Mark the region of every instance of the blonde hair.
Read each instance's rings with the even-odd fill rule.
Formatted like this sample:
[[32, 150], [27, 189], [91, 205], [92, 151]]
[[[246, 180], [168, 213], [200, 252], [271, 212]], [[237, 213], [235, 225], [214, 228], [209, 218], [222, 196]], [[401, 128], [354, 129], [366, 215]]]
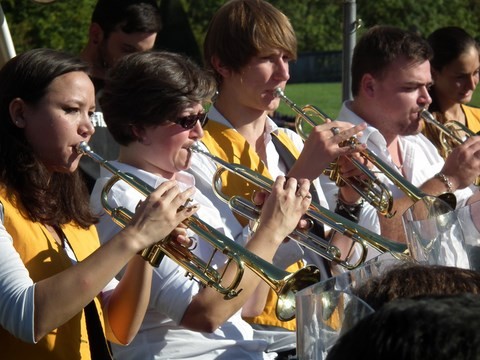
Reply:
[[[280, 49], [284, 51], [294, 60], [297, 56], [297, 39], [289, 19], [282, 12], [266, 1], [262, 0], [230, 0], [217, 10], [209, 25], [204, 43], [204, 57], [206, 66], [215, 72], [212, 66], [211, 60], [215, 55], [223, 65], [237, 72], [250, 61], [252, 57], [265, 50], [272, 49]], [[221, 77], [215, 74], [218, 82]]]

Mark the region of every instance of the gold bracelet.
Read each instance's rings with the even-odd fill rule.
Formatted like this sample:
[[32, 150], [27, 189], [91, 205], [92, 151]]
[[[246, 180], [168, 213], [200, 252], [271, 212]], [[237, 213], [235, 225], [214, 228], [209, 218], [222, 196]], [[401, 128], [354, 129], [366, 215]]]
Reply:
[[447, 188], [447, 192], [452, 193], [453, 191], [453, 187], [451, 182], [447, 176], [441, 172], [438, 173], [434, 176], [438, 178], [445, 184], [445, 185]]

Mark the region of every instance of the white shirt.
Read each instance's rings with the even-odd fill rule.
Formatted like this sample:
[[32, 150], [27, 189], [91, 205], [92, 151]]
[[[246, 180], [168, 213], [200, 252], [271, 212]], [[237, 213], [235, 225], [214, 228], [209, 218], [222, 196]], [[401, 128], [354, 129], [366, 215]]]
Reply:
[[29, 275], [28, 271], [14, 247], [12, 238], [3, 225], [3, 206], [0, 204], [0, 279], [0, 320], [0, 325], [19, 339], [29, 343], [34, 343], [34, 293], [35, 285]]
[[[212, 180], [217, 167], [216, 163], [209, 158], [200, 154], [193, 153], [191, 168], [188, 171], [195, 175], [196, 186], [214, 205], [219, 211], [226, 226], [232, 233], [235, 239], [241, 238], [245, 232], [229, 207], [214, 194], [212, 187]], [[303, 148], [303, 141], [299, 135], [288, 129], [278, 127], [271, 118], [267, 118], [264, 140], [266, 148], [266, 166], [273, 179], [281, 175], [285, 175], [287, 171], [286, 165], [280, 157], [272, 140], [272, 133], [284, 132], [300, 152]], [[306, 264], [312, 264], [318, 267], [322, 274], [322, 278], [327, 278], [324, 262], [321, 256], [307, 249], [302, 249], [295, 241], [288, 241], [280, 246], [275, 255], [273, 262], [276, 266], [283, 268], [299, 260], [303, 259]], [[256, 328], [255, 337], [268, 340], [271, 351], [287, 350], [296, 346], [296, 332], [288, 332], [283, 329], [274, 330], [270, 329], [265, 331]], [[213, 105], [208, 112], [209, 120], [218, 122], [230, 128], [234, 128]], [[328, 208], [328, 204], [317, 180], [314, 181], [321, 205]], [[199, 144], [203, 150], [209, 152], [203, 144]]]
[[[28, 343], [35, 343], [34, 334], [34, 298], [35, 284], [30, 277], [29, 273], [14, 246], [12, 238], [3, 225], [4, 215], [2, 203], [0, 205], [0, 290], [0, 325], [17, 338]], [[112, 279], [103, 290], [100, 297], [103, 303], [105, 302], [117, 284], [118, 280]], [[68, 245], [66, 251], [74, 264], [77, 262], [72, 250]]]
[[[253, 339], [253, 328], [242, 319], [239, 311], [212, 333], [203, 333], [188, 330], [179, 326], [185, 311], [199, 290], [199, 285], [184, 276], [185, 270], [165, 256], [159, 267], [154, 269], [150, 301], [148, 309], [138, 334], [129, 346], [111, 345], [116, 359], [122, 360], [127, 359], [214, 359], [218, 357], [228, 357], [232, 359], [271, 359], [275, 354], [264, 354], [267, 345], [266, 341]], [[110, 205], [115, 206], [121, 205], [134, 213], [138, 201], [145, 197], [122, 181], [114, 185], [108, 196]], [[197, 213], [199, 218], [231, 238], [230, 230], [223, 226], [217, 211], [200, 192], [196, 191], [193, 197], [195, 203], [201, 204]], [[139, 178], [155, 189], [166, 180], [145, 171], [112, 160], [111, 164], [123, 172], [127, 172]], [[101, 212], [100, 195], [104, 185], [112, 175], [109, 171], [102, 168], [100, 177], [95, 185], [91, 197], [92, 208], [97, 212]], [[100, 238], [103, 243], [120, 229], [105, 213], [101, 218], [98, 228]], [[197, 239], [197, 247], [193, 252], [204, 260], [209, 258], [212, 249], [206, 241]], [[184, 172], [180, 172], [175, 175], [180, 188], [185, 189], [195, 185], [193, 176]], [[217, 254], [213, 261], [215, 267], [221, 267], [226, 259], [223, 255]]]
[[[194, 153], [192, 157], [191, 169], [187, 170], [195, 176], [196, 186], [212, 203], [219, 211], [227, 228], [229, 228], [235, 239], [241, 238], [245, 233], [229, 206], [217, 197], [213, 191], [212, 186], [212, 180], [217, 167], [216, 163], [209, 158], [200, 154]], [[289, 138], [300, 152], [303, 148], [303, 141], [299, 135], [288, 129], [280, 128], [269, 118], [267, 118], [265, 136], [267, 168], [273, 179], [281, 175], [285, 175], [287, 171], [285, 164], [279, 155], [272, 140], [272, 133], [284, 132]], [[322, 277], [326, 277], [326, 273], [323, 260], [319, 255], [309, 250], [302, 250], [294, 241], [290, 241], [283, 244], [279, 248], [273, 262], [277, 266], [285, 268], [289, 265], [303, 258], [307, 264], [312, 264], [318, 267], [322, 273]], [[213, 105], [209, 111], [208, 116], [211, 121], [215, 121], [232, 129], [233, 127]], [[321, 206], [328, 208], [328, 204], [318, 181], [315, 179], [314, 184], [318, 194]], [[199, 144], [203, 149], [208, 152], [208, 150], [203, 144]]]
[[[444, 164], [444, 160], [440, 157], [436, 148], [423, 134], [418, 134], [409, 136], [399, 136], [399, 144], [400, 150], [403, 160], [403, 170], [405, 179], [409, 181], [414, 185], [418, 187], [430, 179], [441, 170]], [[396, 167], [388, 151], [386, 141], [382, 134], [378, 130], [369, 124], [358, 139], [361, 143], [366, 143], [369, 149], [395, 171], [400, 172]], [[369, 229], [379, 234], [381, 233], [380, 225], [377, 210], [366, 202], [360, 213], [359, 225]], [[326, 176], [322, 175], [320, 179], [321, 183], [330, 206], [334, 206], [337, 197], [338, 187], [330, 180]], [[350, 108], [351, 101], [345, 101], [338, 116], [340, 120], [349, 122], [355, 125], [361, 124], [365, 121], [355, 114]], [[391, 191], [394, 198], [398, 198], [406, 195], [396, 186], [382, 173], [376, 173], [378, 179], [386, 185]], [[463, 206], [468, 198], [474, 193], [470, 187], [465, 189], [454, 191], [457, 198], [457, 208]], [[374, 250], [372, 256], [379, 255]], [[395, 216], [401, 216], [400, 213]]]

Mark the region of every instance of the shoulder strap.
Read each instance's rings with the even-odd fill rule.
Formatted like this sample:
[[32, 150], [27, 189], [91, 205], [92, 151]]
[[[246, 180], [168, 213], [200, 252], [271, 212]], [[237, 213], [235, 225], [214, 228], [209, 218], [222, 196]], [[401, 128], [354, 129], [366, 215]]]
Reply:
[[96, 306], [95, 302], [93, 299], [84, 309], [85, 316], [90, 349], [91, 355], [92, 360], [112, 360], [113, 358], [111, 352], [110, 346], [105, 337]]
[[[272, 134], [272, 141], [280, 157], [284, 162], [288, 171], [292, 168], [296, 160], [295, 156], [292, 154], [285, 144], [281, 141], [277, 135]], [[314, 228], [314, 232], [319, 236], [323, 238], [325, 236], [323, 224], [315, 222]], [[319, 197], [316, 189], [313, 183], [310, 188], [310, 192], [312, 196], [312, 201], [319, 204]]]

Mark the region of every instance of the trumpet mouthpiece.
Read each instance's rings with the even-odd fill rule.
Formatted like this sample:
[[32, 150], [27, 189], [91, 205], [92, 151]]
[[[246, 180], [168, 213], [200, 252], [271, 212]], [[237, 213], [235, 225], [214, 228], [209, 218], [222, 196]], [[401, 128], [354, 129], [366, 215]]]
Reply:
[[200, 150], [200, 148], [198, 142], [194, 142], [190, 147], [190, 150], [194, 152], [199, 152]]
[[283, 90], [279, 87], [274, 90], [274, 95], [277, 97], [283, 97], [284, 95], [284, 94]]
[[83, 141], [76, 146], [76, 150], [78, 154], [84, 154], [91, 150], [90, 147], [87, 142]]

